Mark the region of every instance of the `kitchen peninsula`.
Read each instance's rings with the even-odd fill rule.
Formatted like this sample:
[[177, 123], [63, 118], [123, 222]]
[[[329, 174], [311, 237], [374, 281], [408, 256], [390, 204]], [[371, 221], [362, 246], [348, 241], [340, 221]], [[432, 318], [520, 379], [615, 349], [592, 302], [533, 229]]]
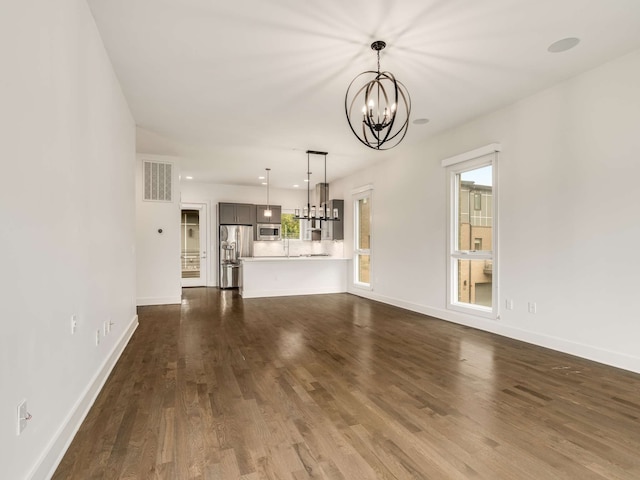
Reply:
[[274, 297], [279, 296], [336, 293], [346, 292], [347, 286], [347, 259], [340, 257], [321, 255], [283, 256], [271, 256], [242, 258], [242, 280], [240, 288], [240, 293], [243, 298]]

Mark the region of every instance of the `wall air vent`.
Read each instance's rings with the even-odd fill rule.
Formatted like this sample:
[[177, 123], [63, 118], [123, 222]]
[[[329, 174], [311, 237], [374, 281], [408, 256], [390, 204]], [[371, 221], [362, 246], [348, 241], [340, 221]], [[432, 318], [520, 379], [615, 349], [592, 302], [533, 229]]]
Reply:
[[144, 160], [143, 165], [143, 176], [144, 180], [143, 197], [145, 201], [151, 201], [172, 202], [172, 164], [168, 163]]

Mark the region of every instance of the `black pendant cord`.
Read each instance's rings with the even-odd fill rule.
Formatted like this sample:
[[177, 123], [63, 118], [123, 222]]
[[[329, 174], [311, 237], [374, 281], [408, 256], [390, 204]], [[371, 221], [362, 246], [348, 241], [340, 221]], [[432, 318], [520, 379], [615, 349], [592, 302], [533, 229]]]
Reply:
[[266, 168], [267, 174], [267, 211], [270, 211], [270, 200], [269, 196], [270, 178], [270, 168]]
[[311, 214], [310, 195], [310, 173], [311, 175], [310, 168], [310, 151], [307, 151], [307, 161], [308, 159], [307, 166], [307, 213], [306, 218], [310, 218]]
[[324, 199], [325, 201], [323, 207], [322, 206], [323, 210], [321, 217], [324, 217], [328, 219], [331, 216], [327, 214], [328, 194], [328, 188], [326, 174], [326, 164], [327, 160], [326, 157], [326, 153], [324, 156]]

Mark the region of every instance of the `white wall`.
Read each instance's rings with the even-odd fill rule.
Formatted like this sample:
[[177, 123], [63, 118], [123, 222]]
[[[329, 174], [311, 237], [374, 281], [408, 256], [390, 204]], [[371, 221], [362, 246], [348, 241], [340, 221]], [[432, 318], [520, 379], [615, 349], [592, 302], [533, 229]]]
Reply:
[[[0, 477], [8, 479], [48, 478], [137, 323], [135, 308], [134, 199], [135, 126], [88, 9], [84, 0], [32, 0], [4, 2], [0, 19], [0, 56], [2, 63], [0, 98], [0, 134], [2, 138], [2, 173], [0, 183], [0, 272], [0, 318], [3, 324], [0, 339]], [[33, 418], [21, 436], [16, 435], [16, 405], [25, 398]], [[114, 324], [110, 333], [95, 346], [96, 333], [109, 318]], [[77, 315], [77, 333], [70, 335], [70, 316]]]
[[[374, 186], [373, 209], [373, 292], [365, 292], [349, 287], [353, 292], [429, 314], [640, 372], [640, 324], [634, 300], [637, 287], [638, 259], [630, 254], [640, 234], [638, 191], [640, 139], [640, 52], [636, 52], [569, 80], [529, 98], [433, 138], [413, 150], [402, 144], [394, 150], [397, 158], [332, 184], [333, 195], [344, 194], [347, 225], [353, 224], [351, 193], [354, 188], [371, 182]], [[439, 162], [444, 158], [495, 142], [504, 146], [499, 158], [500, 230], [499, 275], [501, 298], [514, 298], [514, 311], [500, 310], [500, 320], [486, 320], [446, 311], [446, 174]], [[352, 248], [352, 228], [347, 228], [344, 249]], [[537, 302], [537, 315], [526, 313], [529, 300]], [[410, 232], [398, 248], [398, 232]], [[419, 127], [412, 125], [409, 135], [419, 135]]]
[[[181, 300], [180, 227], [180, 204], [179, 175], [180, 159], [176, 157], [139, 154], [136, 164], [136, 269], [137, 305], [179, 304]], [[143, 201], [143, 190], [142, 167], [144, 159], [172, 164], [172, 202]]]

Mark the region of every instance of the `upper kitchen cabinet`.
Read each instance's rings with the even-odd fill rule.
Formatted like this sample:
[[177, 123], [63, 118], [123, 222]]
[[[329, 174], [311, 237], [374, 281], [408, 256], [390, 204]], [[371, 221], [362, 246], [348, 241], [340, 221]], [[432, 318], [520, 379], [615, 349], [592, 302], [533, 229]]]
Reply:
[[253, 225], [255, 224], [255, 205], [249, 204], [227, 203], [219, 203], [219, 224]]
[[256, 205], [256, 223], [260, 224], [264, 223], [268, 223], [281, 224], [281, 213], [282, 207], [280, 206], [271, 205], [269, 206], [272, 212], [271, 218], [264, 216], [264, 212], [268, 206], [265, 205]]

